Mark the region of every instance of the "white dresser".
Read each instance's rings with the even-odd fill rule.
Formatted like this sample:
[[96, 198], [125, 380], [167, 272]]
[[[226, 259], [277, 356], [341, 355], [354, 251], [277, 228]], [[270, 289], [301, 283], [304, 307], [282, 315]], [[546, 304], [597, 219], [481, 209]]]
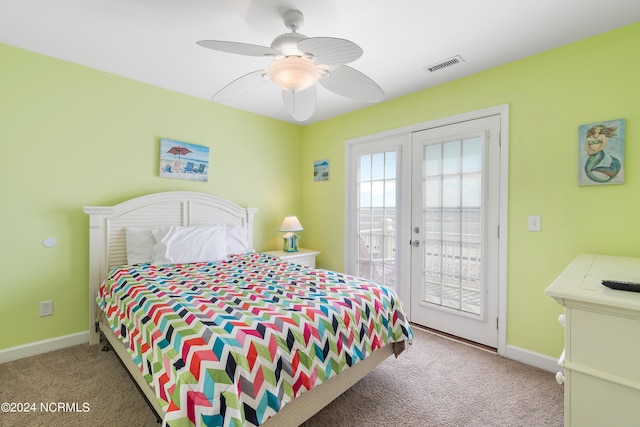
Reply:
[[595, 255], [580, 255], [561, 273], [544, 292], [565, 307], [565, 341], [564, 382], [565, 386], [564, 413], [565, 426], [640, 426], [640, 293], [610, 289], [600, 284], [603, 279], [640, 282], [640, 258], [619, 257]]

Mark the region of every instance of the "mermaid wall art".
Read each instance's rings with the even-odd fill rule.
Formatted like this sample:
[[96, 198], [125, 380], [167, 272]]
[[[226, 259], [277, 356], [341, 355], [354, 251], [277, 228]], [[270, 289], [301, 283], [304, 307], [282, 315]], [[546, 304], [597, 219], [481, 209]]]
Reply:
[[587, 124], [579, 126], [579, 157], [578, 180], [579, 185], [624, 184], [624, 154], [625, 122], [624, 118], [603, 122]]

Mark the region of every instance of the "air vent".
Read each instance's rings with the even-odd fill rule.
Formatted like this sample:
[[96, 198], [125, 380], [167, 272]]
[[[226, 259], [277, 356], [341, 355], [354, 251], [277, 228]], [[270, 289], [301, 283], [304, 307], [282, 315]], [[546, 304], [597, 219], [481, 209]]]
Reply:
[[426, 71], [430, 72], [434, 72], [441, 69], [452, 66], [459, 63], [465, 62], [461, 56], [457, 55], [457, 56], [447, 59], [431, 65], [423, 68]]

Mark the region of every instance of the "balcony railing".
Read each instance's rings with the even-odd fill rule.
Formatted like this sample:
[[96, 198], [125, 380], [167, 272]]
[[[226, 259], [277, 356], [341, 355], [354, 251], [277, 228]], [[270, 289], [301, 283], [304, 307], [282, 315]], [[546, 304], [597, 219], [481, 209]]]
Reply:
[[359, 235], [358, 270], [357, 274], [370, 280], [390, 286], [395, 286], [396, 280], [396, 238], [394, 229], [394, 234], [388, 234], [390, 230], [386, 230], [379, 229], [371, 230], [361, 231]]

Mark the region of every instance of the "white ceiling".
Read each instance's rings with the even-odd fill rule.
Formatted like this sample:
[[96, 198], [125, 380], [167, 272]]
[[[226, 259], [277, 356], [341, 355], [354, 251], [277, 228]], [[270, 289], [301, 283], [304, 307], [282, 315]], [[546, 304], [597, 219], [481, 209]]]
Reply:
[[[640, 0], [405, 0], [401, 1], [377, 0], [58, 0], [0, 0], [0, 42], [208, 100], [219, 89], [239, 76], [267, 67], [271, 59], [236, 55], [203, 48], [195, 44], [202, 39], [226, 40], [268, 46], [277, 35], [288, 32], [281, 17], [286, 10], [295, 9], [303, 11], [305, 22], [299, 32], [311, 37], [325, 36], [349, 39], [364, 48], [364, 55], [349, 65], [374, 79], [385, 91], [387, 100], [424, 89], [626, 25], [640, 21]], [[225, 104], [235, 108], [294, 123], [284, 107], [279, 89], [270, 83]], [[319, 86], [316, 113], [305, 124], [327, 119], [369, 105], [339, 96]], [[465, 62], [430, 73], [423, 68], [460, 54]]]

